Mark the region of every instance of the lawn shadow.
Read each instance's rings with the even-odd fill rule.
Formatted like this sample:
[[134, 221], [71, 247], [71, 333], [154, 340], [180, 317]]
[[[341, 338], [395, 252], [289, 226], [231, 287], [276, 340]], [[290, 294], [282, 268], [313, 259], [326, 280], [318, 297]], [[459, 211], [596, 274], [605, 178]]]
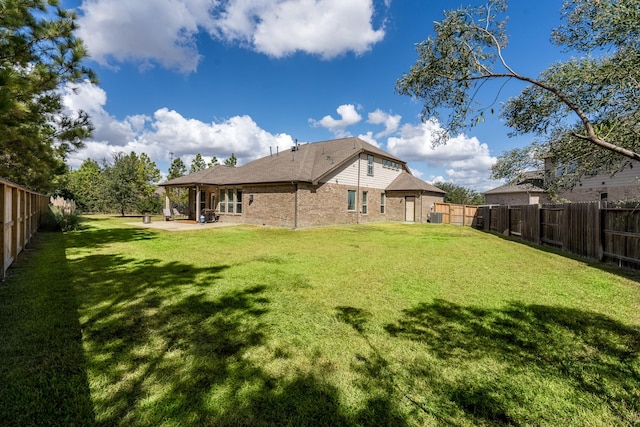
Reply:
[[65, 255], [64, 235], [60, 233], [37, 233], [32, 238], [28, 250], [23, 251], [10, 270], [6, 281], [0, 285], [0, 425], [6, 426], [47, 425], [85, 426], [94, 424], [94, 415], [87, 375], [87, 363], [82, 347], [80, 326], [77, 313], [78, 303], [71, 281], [73, 274], [69, 267]]
[[[433, 362], [418, 363], [408, 368], [409, 374], [422, 379], [441, 392], [446, 397], [435, 414], [443, 423], [451, 422], [459, 414], [474, 423], [527, 424], [526, 412], [537, 410], [528, 399], [531, 388], [521, 383], [523, 378], [535, 378], [539, 387], [545, 387], [545, 380], [554, 384], [577, 401], [568, 404], [604, 407], [617, 425], [632, 425], [640, 421], [640, 328], [630, 327], [599, 313], [571, 308], [513, 303], [501, 309], [489, 309], [459, 305], [442, 300], [436, 300], [430, 304], [425, 303], [404, 311], [403, 318], [385, 327], [390, 336], [420, 343], [430, 355], [450, 366], [494, 366], [497, 371], [478, 380], [478, 373], [471, 372], [468, 378], [454, 378], [442, 374]], [[552, 408], [543, 409], [542, 419], [553, 416]], [[550, 424], [557, 420], [546, 418]]]
[[254, 284], [232, 289], [224, 288], [222, 272], [231, 267], [226, 265], [204, 268], [177, 262], [167, 263], [152, 259], [142, 261], [117, 255], [94, 254], [82, 257], [70, 262], [76, 274], [76, 288], [83, 303], [80, 311], [85, 351], [93, 384], [92, 393], [97, 425], [310, 425], [354, 425], [351, 418], [342, 413], [338, 389], [312, 374], [305, 373], [289, 378], [276, 377], [246, 357], [251, 349], [264, 345], [268, 338], [268, 328], [263, 319], [269, 310], [268, 287]]
[[113, 243], [130, 242], [157, 239], [157, 233], [147, 229], [127, 227], [117, 228], [118, 227], [99, 228], [99, 223], [107, 220], [104, 218], [92, 218], [83, 217], [79, 227], [76, 231], [65, 233], [65, 237], [67, 242], [67, 247], [71, 248], [80, 247], [84, 249], [92, 249], [104, 246]]
[[355, 331], [366, 343], [369, 350], [368, 354], [356, 353], [351, 368], [360, 375], [357, 384], [369, 397], [357, 417], [358, 425], [395, 426], [404, 426], [408, 424], [405, 414], [399, 409], [399, 401], [405, 399], [409, 402], [418, 410], [423, 410], [419, 403], [414, 400], [403, 386], [396, 381], [395, 372], [391, 369], [391, 365], [380, 350], [371, 342], [367, 331], [368, 323], [373, 317], [367, 310], [350, 306], [340, 306], [335, 307], [337, 319], [352, 327]]

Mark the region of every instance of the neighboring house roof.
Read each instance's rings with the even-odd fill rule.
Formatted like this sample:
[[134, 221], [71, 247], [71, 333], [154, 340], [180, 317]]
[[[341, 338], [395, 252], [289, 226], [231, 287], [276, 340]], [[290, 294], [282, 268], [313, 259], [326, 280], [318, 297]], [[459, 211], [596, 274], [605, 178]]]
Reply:
[[528, 193], [545, 193], [545, 190], [539, 187], [528, 182], [524, 182], [517, 184], [507, 184], [490, 190], [484, 193], [485, 195], [500, 194]]
[[544, 176], [544, 171], [540, 170], [535, 171], [527, 171], [520, 175], [519, 181], [506, 184], [495, 188], [488, 191], [482, 194], [488, 195], [503, 194], [530, 193], [544, 193], [547, 191], [541, 188]]
[[[424, 189], [428, 191], [444, 192], [410, 175], [405, 162], [373, 145], [354, 137], [298, 145], [295, 149], [282, 151], [253, 161], [238, 167], [217, 165], [204, 170], [170, 180], [160, 184], [162, 186], [217, 185], [259, 184], [289, 182], [307, 182], [316, 184], [323, 178], [362, 153], [369, 153], [399, 163], [403, 171], [396, 181], [400, 180], [395, 186], [394, 190]], [[407, 184], [407, 188], [402, 187], [402, 183]]]
[[425, 182], [414, 176], [410, 174], [403, 170], [400, 175], [385, 189], [391, 191], [416, 190], [422, 191], [426, 191], [444, 194], [447, 193], [443, 190]]

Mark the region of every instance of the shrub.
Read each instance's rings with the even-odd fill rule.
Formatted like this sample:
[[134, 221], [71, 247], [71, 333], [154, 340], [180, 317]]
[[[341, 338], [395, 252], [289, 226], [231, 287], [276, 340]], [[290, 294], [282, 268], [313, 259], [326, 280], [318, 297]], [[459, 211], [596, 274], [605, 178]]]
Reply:
[[76, 205], [74, 200], [66, 200], [62, 197], [51, 197], [49, 207], [50, 225], [53, 229], [64, 232], [77, 229], [79, 224], [79, 217], [76, 210]]

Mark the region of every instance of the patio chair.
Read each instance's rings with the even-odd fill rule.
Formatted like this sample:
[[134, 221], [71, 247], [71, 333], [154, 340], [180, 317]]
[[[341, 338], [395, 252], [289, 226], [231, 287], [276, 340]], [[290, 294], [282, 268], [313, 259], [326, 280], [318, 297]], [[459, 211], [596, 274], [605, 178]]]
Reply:
[[179, 212], [177, 208], [173, 208], [173, 216], [176, 217], [182, 217], [182, 219], [186, 219], [187, 217], [187, 215]]
[[170, 209], [164, 208], [163, 210], [163, 214], [165, 221], [168, 221], [172, 219], [173, 217], [173, 216]]

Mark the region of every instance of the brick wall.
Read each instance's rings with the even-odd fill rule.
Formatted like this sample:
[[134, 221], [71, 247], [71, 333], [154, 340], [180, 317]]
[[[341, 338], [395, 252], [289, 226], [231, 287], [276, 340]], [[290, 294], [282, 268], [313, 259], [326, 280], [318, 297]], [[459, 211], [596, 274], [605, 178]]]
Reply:
[[[242, 214], [230, 214], [220, 213], [220, 221], [293, 228], [301, 228], [321, 226], [379, 222], [405, 221], [405, 196], [415, 196], [415, 222], [427, 222], [430, 204], [442, 201], [442, 196], [420, 196], [419, 192], [398, 192], [386, 193], [385, 213], [381, 213], [380, 205], [381, 195], [384, 191], [378, 188], [370, 188], [327, 183], [314, 186], [308, 183], [290, 184], [243, 186]], [[347, 210], [348, 190], [357, 190], [356, 211]], [[367, 214], [362, 213], [362, 191], [367, 191], [368, 195]], [[218, 191], [217, 187], [209, 187], [206, 192]], [[249, 201], [252, 196], [253, 202]]]

